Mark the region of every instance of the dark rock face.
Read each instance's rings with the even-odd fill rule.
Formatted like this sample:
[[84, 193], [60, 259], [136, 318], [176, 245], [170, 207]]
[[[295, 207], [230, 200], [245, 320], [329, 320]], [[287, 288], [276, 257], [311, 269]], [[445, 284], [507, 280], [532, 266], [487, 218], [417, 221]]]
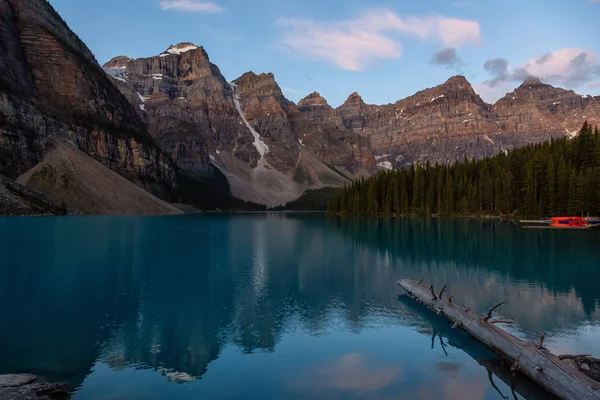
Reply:
[[14, 374], [12, 375], [0, 375], [0, 400], [61, 400], [70, 398], [70, 393], [68, 389], [65, 385], [37, 382], [37, 376], [28, 374]]
[[114, 76], [119, 88], [137, 109], [139, 114], [145, 119], [150, 133], [161, 147], [171, 156], [180, 167], [196, 172], [206, 171], [210, 163], [209, 152], [224, 151], [232, 151], [241, 161], [256, 164], [260, 156], [253, 147], [250, 140], [251, 134], [241, 120], [233, 100], [234, 90], [221, 74], [217, 66], [211, 63], [204, 49], [189, 43], [182, 43], [171, 47], [159, 56], [132, 60], [126, 63], [122, 71], [115, 71], [113, 67], [121, 62], [122, 57], [110, 61], [103, 66], [109, 74]]
[[237, 86], [240, 104], [247, 121], [260, 135], [269, 149], [266, 158], [270, 165], [283, 172], [288, 172], [297, 164], [299, 153], [299, 145], [292, 132], [286, 113], [287, 108], [293, 104], [285, 98], [280, 88], [275, 81], [273, 73], [256, 75], [252, 72], [248, 72], [232, 82]]
[[23, 186], [0, 175], [0, 216], [46, 215], [53, 215], [62, 213], [64, 211], [57, 208], [50, 199], [40, 193]]
[[133, 182], [159, 195], [167, 195], [174, 185], [175, 165], [154, 143], [139, 116], [103, 72], [86, 46], [74, 35], [52, 7], [44, 0], [0, 0], [0, 172], [10, 178], [16, 178], [39, 162], [52, 145], [55, 138], [66, 140]]
[[470, 140], [460, 139], [466, 136], [474, 136], [496, 132], [495, 115], [491, 106], [482, 101], [463, 76], [452, 77], [442, 85], [421, 91], [412, 96], [392, 104], [382, 106], [366, 105], [357, 94], [351, 95], [345, 103], [336, 110], [342, 117], [343, 123], [347, 128], [370, 138], [380, 167], [398, 166], [429, 161], [433, 163], [453, 161], [464, 157], [483, 156], [467, 144]]

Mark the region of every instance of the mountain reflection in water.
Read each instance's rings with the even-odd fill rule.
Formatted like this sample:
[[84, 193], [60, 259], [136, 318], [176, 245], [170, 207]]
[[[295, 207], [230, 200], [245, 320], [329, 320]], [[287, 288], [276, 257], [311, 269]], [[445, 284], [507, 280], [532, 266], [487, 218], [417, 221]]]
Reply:
[[[424, 277], [437, 288], [447, 283], [455, 302], [480, 312], [501, 300], [510, 299], [499, 314], [516, 320], [511, 332], [530, 341], [547, 331], [547, 346], [560, 353], [600, 353], [600, 344], [592, 338], [600, 333], [599, 291], [593, 286], [600, 281], [600, 232], [579, 232], [522, 230], [512, 224], [471, 220], [330, 218], [320, 215], [210, 215], [163, 217], [107, 217], [0, 219], [0, 249], [3, 255], [0, 278], [0, 373], [30, 371], [80, 387], [75, 398], [99, 398], [99, 393], [118, 395], [194, 398], [201, 394], [211, 398], [234, 398], [239, 395], [232, 382], [245, 388], [246, 398], [305, 398], [326, 396], [330, 398], [451, 398], [464, 394], [465, 398], [495, 398], [512, 393], [502, 379], [489, 380], [486, 368], [503, 377], [493, 358], [479, 356], [480, 349], [473, 348], [398, 298], [401, 291], [394, 283], [402, 277]], [[524, 388], [523, 396], [534, 399], [535, 393]]]

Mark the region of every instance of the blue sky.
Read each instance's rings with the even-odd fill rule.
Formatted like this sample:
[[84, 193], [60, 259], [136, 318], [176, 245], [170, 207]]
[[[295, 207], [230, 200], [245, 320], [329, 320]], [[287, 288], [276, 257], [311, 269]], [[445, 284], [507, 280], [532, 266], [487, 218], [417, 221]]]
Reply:
[[316, 90], [334, 106], [340, 105], [352, 92], [357, 91], [367, 103], [382, 104], [394, 102], [424, 88], [434, 86], [459, 73], [466, 76], [485, 101], [494, 101], [518, 85], [525, 75], [536, 75], [546, 82], [585, 94], [600, 94], [600, 0], [474, 0], [468, 1], [436, 0], [264, 0], [258, 1], [236, 0], [49, 0], [102, 63], [119, 54], [135, 58], [157, 55], [171, 44], [187, 41], [203, 46], [228, 80], [233, 80], [245, 72], [272, 72], [287, 97], [296, 101]]

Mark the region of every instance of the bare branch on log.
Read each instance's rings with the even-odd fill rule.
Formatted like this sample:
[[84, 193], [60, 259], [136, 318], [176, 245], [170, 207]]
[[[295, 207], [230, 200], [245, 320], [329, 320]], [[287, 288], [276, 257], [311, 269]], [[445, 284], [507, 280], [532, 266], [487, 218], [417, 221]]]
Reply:
[[576, 355], [566, 354], [564, 355], [560, 355], [557, 357], [561, 360], [573, 359], [580, 358], [591, 357], [591, 355], [589, 354], [582, 354]]
[[542, 349], [543, 347], [543, 343], [545, 339], [546, 334], [544, 331], [541, 335], [540, 340], [538, 344], [536, 344], [536, 346], [538, 349]]
[[432, 284], [429, 288], [430, 290], [430, 292], [434, 300], [437, 300], [438, 299], [434, 292], [434, 288]]
[[424, 281], [425, 277], [423, 277], [417, 282], [415, 283], [420, 284]]
[[449, 296], [448, 301], [450, 303], [452, 303], [452, 300], [454, 296]]
[[442, 299], [443, 292], [444, 293], [447, 289], [447, 285], [448, 286], [446, 283], [440, 291], [438, 296], [440, 300], [441, 299]]
[[484, 317], [484, 321], [488, 321], [491, 317], [494, 310], [507, 303], [507, 301], [503, 301], [493, 306], [488, 312], [485, 318]]
[[[545, 350], [538, 350], [535, 346], [538, 342], [526, 343], [514, 337], [497, 325], [489, 322], [500, 318], [489, 318], [484, 322], [485, 312], [481, 315], [471, 312], [467, 312], [457, 304], [450, 304], [447, 298], [434, 300], [430, 286], [418, 285], [412, 280], [401, 280], [401, 286], [421, 300], [424, 305], [454, 322], [453, 328], [461, 327], [469, 336], [469, 340], [477, 340], [498, 354], [512, 369], [512, 373], [525, 375], [558, 398], [567, 399], [590, 400], [599, 400], [600, 384], [580, 370], [559, 359], [569, 359], [568, 355], [559, 358]], [[587, 359], [577, 359], [577, 356], [570, 356], [576, 359], [576, 363]], [[491, 310], [490, 315], [495, 311]]]

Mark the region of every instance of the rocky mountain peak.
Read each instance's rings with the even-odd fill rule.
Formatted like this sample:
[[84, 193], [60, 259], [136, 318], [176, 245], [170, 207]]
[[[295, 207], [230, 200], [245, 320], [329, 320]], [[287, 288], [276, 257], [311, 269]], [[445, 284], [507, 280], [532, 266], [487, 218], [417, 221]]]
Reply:
[[172, 45], [164, 52], [158, 55], [162, 58], [175, 55], [176, 56], [181, 56], [191, 54], [191, 57], [195, 58], [201, 55], [200, 59], [209, 60], [209, 56], [205, 50], [202, 46], [198, 46], [190, 42], [183, 42], [176, 45]]
[[175, 54], [179, 54], [184, 53], [188, 51], [200, 49], [202, 48], [190, 42], [181, 42], [183, 43], [179, 43], [176, 45], [172, 45], [163, 53]]
[[343, 105], [348, 105], [365, 103], [364, 102], [362, 98], [357, 92], [353, 92], [347, 99], [344, 103]]
[[520, 87], [533, 86], [544, 85], [544, 84], [540, 79], [536, 77], [531, 76], [524, 80], [524, 81], [520, 86]]
[[103, 68], [107, 68], [120, 69], [125, 68], [128, 63], [133, 60], [132, 58], [125, 56], [118, 56], [113, 58], [102, 66]]
[[443, 84], [448, 85], [462, 85], [471, 86], [471, 85], [467, 79], [462, 75], [455, 75], [448, 78], [448, 80]]
[[450, 78], [441, 86], [451, 86], [456, 87], [462, 89], [472, 89], [471, 85], [467, 79], [463, 76], [462, 75], [458, 75]]
[[326, 99], [321, 96], [318, 92], [313, 92], [301, 100], [299, 101], [298, 106], [302, 108], [302, 107], [315, 106], [328, 106], [328, 103]]
[[502, 100], [507, 101], [522, 101], [528, 99], [531, 101], [544, 103], [548, 101], [559, 104], [558, 102], [567, 97], [581, 97], [573, 91], [560, 88], [544, 83], [539, 79], [535, 77], [528, 77], [518, 88], [507, 94]]
[[250, 71], [245, 73], [235, 80], [234, 79], [234, 83], [238, 85], [243, 85], [252, 82], [264, 84], [276, 84], [274, 75], [271, 73], [262, 73], [258, 75], [252, 71]]

